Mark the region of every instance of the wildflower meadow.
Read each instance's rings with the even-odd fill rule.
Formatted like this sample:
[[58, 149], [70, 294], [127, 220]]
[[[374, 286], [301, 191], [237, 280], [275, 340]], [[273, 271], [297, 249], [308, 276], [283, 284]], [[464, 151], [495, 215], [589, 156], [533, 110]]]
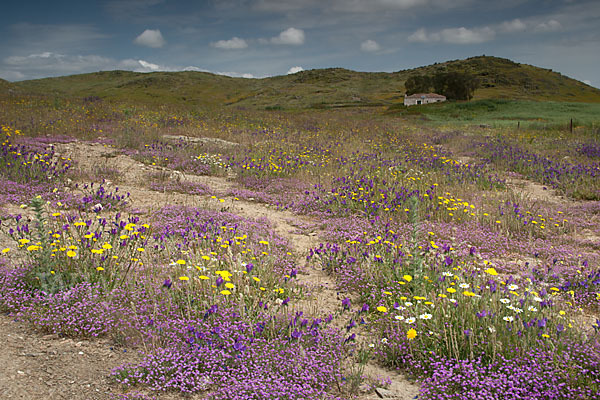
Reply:
[[0, 97], [0, 312], [42, 334], [91, 341], [104, 340], [139, 357], [107, 372], [114, 398], [283, 399], [370, 399], [387, 390], [393, 398], [442, 399], [599, 399], [600, 393], [600, 158], [597, 130], [586, 126], [572, 132], [556, 129], [431, 125], [409, 116], [387, 116], [379, 108], [301, 111], [229, 109], [192, 109], [73, 98], [58, 103], [41, 96], [11, 93]]

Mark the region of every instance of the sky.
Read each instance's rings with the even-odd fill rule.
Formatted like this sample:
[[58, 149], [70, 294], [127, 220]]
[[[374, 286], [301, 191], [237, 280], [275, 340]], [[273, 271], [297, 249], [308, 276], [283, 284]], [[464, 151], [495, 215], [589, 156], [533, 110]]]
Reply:
[[392, 72], [452, 60], [484, 55], [508, 58], [514, 61], [550, 69], [600, 88], [600, 0], [210, 0], [113, 0], [101, 1], [73, 0], [13, 1], [2, 4], [3, 21], [0, 28], [0, 78], [13, 81], [118, 69], [142, 72], [194, 70], [239, 77], [256, 78], [286, 74], [316, 68], [342, 67], [358, 71], [377, 71]]

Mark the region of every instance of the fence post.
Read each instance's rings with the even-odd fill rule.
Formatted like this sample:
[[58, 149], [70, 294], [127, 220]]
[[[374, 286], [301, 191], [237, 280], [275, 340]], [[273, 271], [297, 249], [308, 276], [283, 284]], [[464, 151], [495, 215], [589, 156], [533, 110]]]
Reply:
[[570, 122], [570, 133], [573, 133], [573, 120], [571, 117]]

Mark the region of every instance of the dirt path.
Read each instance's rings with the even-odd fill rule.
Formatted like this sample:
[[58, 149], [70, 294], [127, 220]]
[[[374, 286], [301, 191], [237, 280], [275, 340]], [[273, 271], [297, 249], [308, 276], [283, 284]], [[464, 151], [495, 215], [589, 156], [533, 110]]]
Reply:
[[0, 399], [107, 399], [111, 399], [118, 386], [109, 384], [108, 375], [112, 369], [126, 362], [133, 362], [137, 355], [122, 349], [116, 349], [105, 341], [74, 341], [70, 339], [60, 338], [56, 335], [41, 335], [22, 323], [18, 323], [3, 314], [0, 318], [0, 380]]
[[[132, 360], [137, 355], [112, 349], [109, 343], [100, 341], [90, 342], [86, 341], [76, 342], [53, 335], [41, 336], [25, 326], [14, 322], [5, 316], [0, 316], [0, 345], [5, 349], [0, 354], [0, 399], [109, 399], [119, 388], [109, 384], [107, 376], [112, 368]], [[306, 257], [310, 249], [320, 245], [319, 232], [301, 233], [294, 227], [295, 220], [305, 225], [316, 222], [287, 211], [277, 210], [265, 204], [249, 201], [240, 201], [223, 195], [224, 204], [208, 196], [198, 196], [176, 193], [163, 193], [146, 189], [143, 185], [149, 173], [155, 172], [178, 173], [164, 168], [145, 165], [107, 145], [74, 142], [56, 146], [57, 152], [76, 161], [80, 176], [94, 176], [99, 166], [107, 166], [122, 172], [117, 185], [121, 192], [130, 192], [133, 208], [149, 211], [155, 210], [167, 205], [179, 205], [221, 209], [248, 218], [265, 218], [270, 221], [276, 233], [288, 240], [299, 265], [305, 267], [298, 277], [299, 282], [305, 286], [309, 295], [306, 300], [300, 302], [295, 306], [310, 314], [321, 314], [334, 313], [340, 306], [343, 295], [337, 292], [334, 280], [323, 271], [311, 265], [306, 265]], [[413, 399], [418, 393], [418, 387], [410, 383], [400, 375], [371, 363], [365, 369], [364, 374], [374, 380], [388, 378], [393, 383], [379, 395], [392, 399], [406, 400]], [[234, 183], [222, 177], [182, 175], [177, 178], [207, 185], [213, 192], [222, 194], [235, 187]], [[375, 393], [364, 393], [357, 398], [365, 400], [379, 398]], [[157, 399], [179, 398], [173, 395], [153, 394]]]

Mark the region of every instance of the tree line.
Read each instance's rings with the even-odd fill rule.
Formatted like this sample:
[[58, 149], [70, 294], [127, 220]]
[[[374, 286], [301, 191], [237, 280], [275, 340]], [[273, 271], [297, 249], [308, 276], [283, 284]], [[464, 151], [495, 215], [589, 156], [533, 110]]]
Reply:
[[405, 81], [406, 95], [418, 93], [428, 93], [432, 91], [438, 94], [444, 95], [449, 100], [471, 100], [475, 90], [479, 85], [479, 81], [477, 77], [467, 73], [457, 72], [447, 72], [443, 73], [439, 72], [432, 76], [428, 75], [412, 75]]

